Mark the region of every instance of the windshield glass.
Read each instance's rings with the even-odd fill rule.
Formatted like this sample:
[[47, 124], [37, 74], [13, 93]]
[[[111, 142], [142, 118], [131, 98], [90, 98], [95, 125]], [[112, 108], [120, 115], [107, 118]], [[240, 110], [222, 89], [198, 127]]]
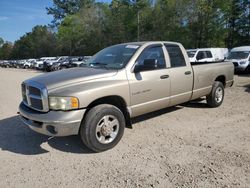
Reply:
[[248, 51], [238, 51], [236, 52], [230, 52], [229, 57], [228, 55], [228, 59], [246, 59], [249, 55], [250, 52]]
[[132, 45], [124, 44], [119, 44], [121, 45], [117, 45], [106, 48], [102, 50], [93, 56], [92, 58], [88, 59], [85, 66], [94, 67], [106, 68], [115, 69], [119, 69], [124, 68], [130, 59], [135, 53], [140, 46], [138, 45], [130, 44]]
[[193, 57], [194, 57], [196, 53], [195, 49], [194, 51], [187, 51], [188, 57], [192, 58]]

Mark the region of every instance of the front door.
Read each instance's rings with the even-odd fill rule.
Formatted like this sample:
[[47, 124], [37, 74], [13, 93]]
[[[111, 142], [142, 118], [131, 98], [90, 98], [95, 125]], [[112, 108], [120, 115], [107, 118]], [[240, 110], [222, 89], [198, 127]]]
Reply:
[[128, 77], [130, 88], [131, 103], [132, 117], [134, 117], [145, 113], [154, 111], [169, 106], [170, 84], [169, 71], [166, 67], [166, 63], [164, 54], [162, 44], [158, 44], [156, 45], [151, 45], [145, 48], [139, 56], [135, 62], [135, 66], [144, 66], [144, 62], [148, 60], [155, 60], [157, 64], [156, 68], [149, 69], [135, 73], [128, 73]]

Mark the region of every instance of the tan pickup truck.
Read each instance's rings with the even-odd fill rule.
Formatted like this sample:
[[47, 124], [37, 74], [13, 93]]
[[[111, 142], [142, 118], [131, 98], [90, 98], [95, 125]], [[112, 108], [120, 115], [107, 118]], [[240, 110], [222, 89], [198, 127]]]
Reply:
[[184, 47], [179, 43], [160, 41], [162, 42], [140, 42], [115, 45], [102, 50], [95, 55], [82, 67], [70, 69], [44, 74], [27, 80], [22, 83], [22, 92], [23, 100], [19, 107], [20, 116], [24, 123], [37, 132], [52, 136], [62, 136], [75, 135], [79, 134], [84, 145], [90, 149], [97, 152], [108, 150], [116, 145], [120, 140], [124, 132], [125, 125], [130, 125], [130, 118], [206, 96], [208, 105], [212, 107], [217, 107], [222, 104], [224, 96], [224, 88], [232, 86], [234, 77], [234, 67], [232, 63], [228, 62], [221, 62], [191, 65]]

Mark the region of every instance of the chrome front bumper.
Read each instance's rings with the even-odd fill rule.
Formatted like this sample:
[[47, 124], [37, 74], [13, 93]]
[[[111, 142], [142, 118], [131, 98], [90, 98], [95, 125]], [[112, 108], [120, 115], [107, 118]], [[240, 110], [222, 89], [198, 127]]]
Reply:
[[76, 135], [78, 134], [82, 119], [86, 110], [86, 109], [75, 110], [71, 111], [50, 111], [46, 113], [39, 112], [31, 109], [22, 103], [21, 103], [19, 107], [20, 119], [33, 130], [39, 133], [44, 134], [50, 136], [63, 136]]

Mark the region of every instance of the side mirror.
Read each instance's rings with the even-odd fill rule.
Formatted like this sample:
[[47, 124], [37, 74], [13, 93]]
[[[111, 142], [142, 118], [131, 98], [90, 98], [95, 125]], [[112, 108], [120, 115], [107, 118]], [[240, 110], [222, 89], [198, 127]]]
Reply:
[[145, 71], [154, 70], [158, 68], [158, 63], [157, 59], [146, 59], [144, 60], [142, 65], [135, 65], [134, 69], [134, 73], [139, 73], [137, 72]]

